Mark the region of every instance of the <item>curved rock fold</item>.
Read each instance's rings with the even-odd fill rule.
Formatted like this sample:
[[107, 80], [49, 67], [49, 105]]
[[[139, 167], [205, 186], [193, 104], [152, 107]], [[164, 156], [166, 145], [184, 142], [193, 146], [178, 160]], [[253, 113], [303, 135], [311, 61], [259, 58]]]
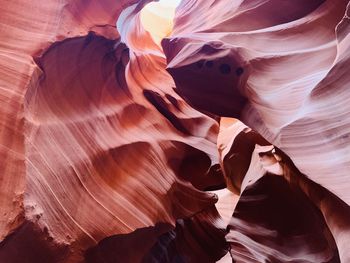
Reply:
[[[150, 0], [96, 1], [40, 1], [14, 0], [10, 2], [0, 0], [0, 196], [0, 263], [63, 262], [72, 263], [133, 262], [238, 262], [242, 263], [279, 262], [350, 262], [348, 243], [350, 239], [350, 185], [348, 181], [350, 163], [349, 42], [349, 2], [344, 0], [279, 1], [275, 0], [182, 0], [178, 7], [162, 5], [163, 13], [141, 13]], [[144, 24], [148, 18], [152, 27]], [[157, 23], [163, 23], [157, 33]], [[168, 19], [165, 14], [175, 15]]]

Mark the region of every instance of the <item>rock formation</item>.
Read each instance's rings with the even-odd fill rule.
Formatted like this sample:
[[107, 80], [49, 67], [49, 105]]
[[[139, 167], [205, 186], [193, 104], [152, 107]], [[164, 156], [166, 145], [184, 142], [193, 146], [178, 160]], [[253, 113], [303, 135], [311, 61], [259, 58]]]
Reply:
[[[349, 3], [345, 0], [280, 1], [276, 0], [182, 0], [176, 11], [163, 7], [164, 13], [142, 13], [151, 0], [54, 1], [0, 0], [0, 171], [0, 263], [17, 263], [190, 262], [238, 262], [242, 263], [315, 262], [350, 263], [350, 182], [350, 99], [349, 86], [350, 44]], [[151, 26], [161, 25], [158, 35], [144, 24], [151, 15]], [[165, 12], [174, 16], [174, 21], [165, 19]]]

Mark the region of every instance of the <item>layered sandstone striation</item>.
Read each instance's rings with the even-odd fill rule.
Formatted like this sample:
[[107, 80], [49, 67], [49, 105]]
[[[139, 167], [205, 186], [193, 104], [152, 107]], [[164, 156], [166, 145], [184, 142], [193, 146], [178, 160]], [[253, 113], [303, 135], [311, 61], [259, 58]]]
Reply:
[[350, 185], [348, 181], [350, 166], [349, 44], [349, 3], [343, 0], [279, 1], [183, 0], [175, 11], [163, 7], [163, 11], [174, 15], [174, 21], [166, 20], [163, 13], [151, 18], [152, 27], [163, 21], [158, 36], [144, 25], [145, 15], [141, 11], [151, 0], [51, 1], [2, 0], [0, 4], [0, 187], [0, 263], [47, 262], [217, 262], [261, 262], [350, 262], [348, 244], [350, 240]]

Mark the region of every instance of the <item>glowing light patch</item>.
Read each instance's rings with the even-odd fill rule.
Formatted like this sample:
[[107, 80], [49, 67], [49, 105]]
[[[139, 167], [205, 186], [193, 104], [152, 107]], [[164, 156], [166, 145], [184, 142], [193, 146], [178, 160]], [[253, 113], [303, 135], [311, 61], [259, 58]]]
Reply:
[[179, 4], [180, 4], [181, 0], [160, 0], [159, 2], [163, 3], [165, 5], [172, 6], [176, 8]]
[[176, 7], [180, 4], [181, 0], [161, 0], [157, 2], [152, 2], [148, 4], [142, 9], [141, 14], [141, 22], [144, 28], [149, 32], [156, 43], [159, 44], [163, 38], [168, 36], [171, 32], [173, 27], [173, 20], [175, 15], [175, 11]]

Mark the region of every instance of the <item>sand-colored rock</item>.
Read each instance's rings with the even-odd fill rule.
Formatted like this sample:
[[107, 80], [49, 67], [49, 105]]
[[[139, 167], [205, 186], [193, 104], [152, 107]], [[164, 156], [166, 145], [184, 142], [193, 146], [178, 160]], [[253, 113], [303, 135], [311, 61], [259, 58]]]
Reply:
[[157, 17], [149, 17], [151, 26], [164, 21], [159, 32], [147, 31], [141, 10], [150, 0], [54, 1], [0, 0], [0, 156], [0, 263], [47, 262], [182, 262], [215, 262], [229, 252], [235, 262], [348, 262], [350, 185], [348, 181], [350, 166], [349, 69], [349, 6], [346, 0], [277, 1], [243, 0], [183, 0], [176, 11], [162, 7], [169, 14], [175, 14], [174, 22], [167, 20], [163, 13]]

